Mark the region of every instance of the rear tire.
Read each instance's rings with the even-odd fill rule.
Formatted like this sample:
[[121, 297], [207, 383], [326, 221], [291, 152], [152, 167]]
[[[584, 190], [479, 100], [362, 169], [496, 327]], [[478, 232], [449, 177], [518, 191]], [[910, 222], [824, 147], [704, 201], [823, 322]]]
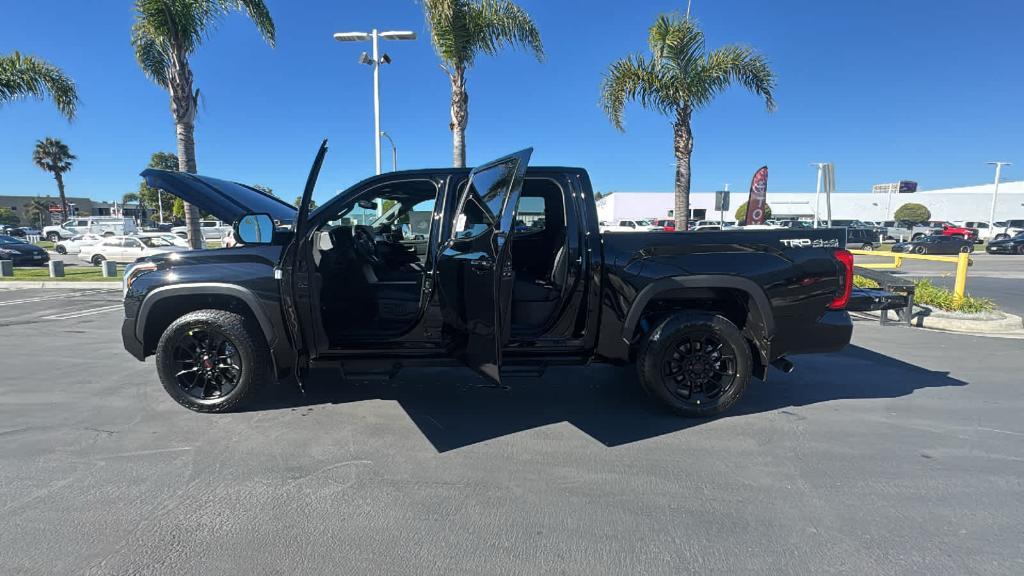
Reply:
[[66, 255], [67, 254], [67, 250], [64, 246], [60, 245], [55, 246], [55, 250], [58, 254], [62, 255]]
[[865, 251], [872, 251], [875, 249], [874, 248], [873, 244], [867, 243], [862, 245], [861, 249]]
[[728, 410], [742, 397], [752, 374], [752, 363], [750, 347], [738, 328], [725, 317], [708, 312], [688, 311], [674, 314], [661, 321], [643, 340], [637, 360], [637, 367], [640, 383], [646, 392], [674, 412], [685, 417], [702, 417], [720, 414]]
[[927, 254], [928, 250], [925, 246], [918, 246], [914, 248], [914, 252], [920, 255], [924, 255]]
[[[172, 323], [162, 334], [156, 350], [156, 363], [159, 377], [164, 388], [175, 401], [193, 411], [210, 413], [229, 411], [245, 403], [262, 387], [271, 381], [273, 373], [270, 361], [270, 352], [260, 329], [253, 321], [236, 313], [220, 310], [209, 309], [188, 313]], [[204, 353], [208, 354], [207, 360], [202, 360]]]
[[60, 241], [61, 239], [58, 233], [54, 232], [52, 232], [47, 235], [47, 240], [48, 240], [55, 243]]
[[1018, 246], [1016, 252], [1019, 255], [1024, 255], [1024, 245], [1020, 245], [1022, 246]]
[[961, 247], [959, 251], [961, 253], [968, 253], [973, 252], [973, 247], [971, 246], [965, 245]]
[[921, 233], [917, 233], [919, 234], [914, 234], [911, 239], [913, 241], [915, 241], [920, 240], [920, 239], [925, 237], [925, 235]]
[[98, 255], [94, 255], [91, 259], [91, 263], [95, 266], [101, 266], [102, 264], [106, 259], [101, 255], [96, 254]]

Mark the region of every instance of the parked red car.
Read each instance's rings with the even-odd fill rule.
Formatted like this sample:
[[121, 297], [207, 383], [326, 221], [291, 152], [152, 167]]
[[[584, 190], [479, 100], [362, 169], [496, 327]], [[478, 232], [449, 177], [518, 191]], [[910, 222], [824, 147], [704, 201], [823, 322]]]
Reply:
[[972, 241], [977, 242], [979, 238], [978, 236], [979, 232], [977, 228], [969, 228], [958, 226], [949, 222], [941, 221], [933, 221], [928, 223], [937, 228], [941, 227], [942, 230], [941, 235], [956, 237]]
[[676, 231], [676, 225], [674, 219], [656, 219], [652, 220], [652, 224], [657, 227], [661, 227], [662, 231], [671, 232]]

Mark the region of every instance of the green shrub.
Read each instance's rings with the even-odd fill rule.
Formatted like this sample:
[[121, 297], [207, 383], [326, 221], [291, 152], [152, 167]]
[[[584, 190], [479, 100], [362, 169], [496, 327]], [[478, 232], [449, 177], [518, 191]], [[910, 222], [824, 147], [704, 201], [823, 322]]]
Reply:
[[917, 203], [908, 203], [899, 207], [894, 214], [894, 219], [898, 221], [909, 221], [915, 223], [921, 223], [929, 221], [931, 218], [930, 210], [924, 205]]
[[[966, 294], [962, 300], [956, 303], [953, 291], [934, 284], [928, 279], [920, 279], [915, 281], [915, 303], [950, 312], [975, 313], [989, 312], [995, 309], [995, 303], [988, 299], [974, 297]], [[859, 288], [879, 288], [878, 283], [866, 277], [855, 275], [853, 285]]]

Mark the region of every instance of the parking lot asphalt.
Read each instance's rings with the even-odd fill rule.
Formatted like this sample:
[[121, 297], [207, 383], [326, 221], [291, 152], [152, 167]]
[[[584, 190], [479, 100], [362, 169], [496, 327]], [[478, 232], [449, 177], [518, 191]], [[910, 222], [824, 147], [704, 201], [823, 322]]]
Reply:
[[1019, 375], [1024, 342], [931, 332], [857, 322], [853, 344], [841, 353], [795, 358], [797, 370], [789, 375], [773, 372], [768, 383], [755, 382], [733, 413], [714, 420], [685, 420], [666, 414], [643, 396], [630, 369], [605, 366], [550, 369], [542, 379], [509, 378], [509, 389], [479, 388], [476, 378], [461, 370], [409, 370], [387, 383], [341, 382], [333, 371], [316, 371], [307, 381], [305, 397], [288, 385], [270, 390], [247, 412], [219, 415], [192, 414], [169, 399], [156, 379], [152, 360], [137, 363], [119, 345], [119, 291], [0, 290], [0, 574], [738, 574], [1024, 574], [1024, 419], [1024, 393]]

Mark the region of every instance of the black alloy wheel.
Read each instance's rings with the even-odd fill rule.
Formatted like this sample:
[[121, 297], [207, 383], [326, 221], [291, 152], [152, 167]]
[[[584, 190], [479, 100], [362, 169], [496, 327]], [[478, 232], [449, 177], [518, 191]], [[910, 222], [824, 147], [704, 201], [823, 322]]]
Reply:
[[213, 400], [228, 394], [236, 388], [242, 375], [238, 350], [226, 335], [214, 327], [196, 327], [184, 333], [175, 343], [173, 353], [174, 362], [178, 370], [175, 374], [176, 383], [186, 394], [199, 401]]
[[971, 246], [967, 245], [962, 245], [959, 250], [960, 253], [969, 253], [973, 250]]
[[751, 347], [736, 325], [723, 316], [703, 311], [682, 311], [665, 318], [645, 337], [638, 355], [637, 366], [640, 383], [649, 394], [680, 415], [691, 417], [710, 416], [724, 412], [733, 406], [743, 394], [752, 374]]
[[168, 326], [161, 337], [156, 350], [156, 363], [161, 382], [166, 392], [181, 405], [198, 412], [222, 412], [234, 408], [253, 395], [255, 391], [274, 378], [269, 349], [259, 325], [250, 318], [231, 311], [209, 309], [191, 312], [177, 319]]
[[737, 360], [734, 352], [710, 329], [691, 330], [687, 335], [664, 360], [662, 364], [662, 375], [670, 387], [670, 392], [683, 401], [698, 407], [705, 403], [716, 400], [724, 394], [734, 385], [737, 375]]

